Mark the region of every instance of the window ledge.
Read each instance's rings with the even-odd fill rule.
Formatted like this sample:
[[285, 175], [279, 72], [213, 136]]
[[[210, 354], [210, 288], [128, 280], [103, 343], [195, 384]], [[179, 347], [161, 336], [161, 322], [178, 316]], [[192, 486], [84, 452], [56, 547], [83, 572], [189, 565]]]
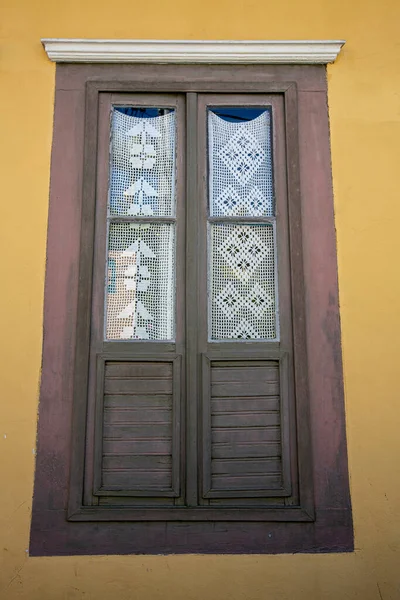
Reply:
[[42, 43], [49, 59], [55, 62], [94, 63], [98, 62], [105, 63], [200, 63], [285, 64], [325, 64], [333, 62], [337, 57], [345, 41], [339, 40], [274, 40], [228, 41], [160, 40], [122, 40], [100, 39], [42, 39]]

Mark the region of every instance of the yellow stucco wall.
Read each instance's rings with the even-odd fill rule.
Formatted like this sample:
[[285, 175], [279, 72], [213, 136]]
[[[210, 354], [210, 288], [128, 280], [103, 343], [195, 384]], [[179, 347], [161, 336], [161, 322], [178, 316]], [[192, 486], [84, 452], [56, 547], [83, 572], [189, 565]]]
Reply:
[[[277, 3], [252, 0], [204, 0], [194, 3], [182, 0], [111, 3], [104, 0], [69, 0], [65, 3], [46, 0], [2, 0], [0, 20], [1, 131], [1, 195], [0, 232], [2, 283], [0, 298], [1, 337], [0, 460], [0, 598], [39, 600], [75, 599], [208, 600], [311, 600], [328, 599], [392, 600], [400, 598], [400, 516], [399, 445], [400, 279], [399, 190], [400, 152], [400, 0], [281, 0]], [[355, 553], [343, 555], [106, 557], [29, 558], [27, 553], [30, 519], [41, 351], [43, 293], [55, 65], [49, 62], [39, 42], [41, 37], [216, 39], [347, 39], [347, 43], [337, 62], [328, 68], [329, 96], [343, 342], [349, 460], [355, 529]]]

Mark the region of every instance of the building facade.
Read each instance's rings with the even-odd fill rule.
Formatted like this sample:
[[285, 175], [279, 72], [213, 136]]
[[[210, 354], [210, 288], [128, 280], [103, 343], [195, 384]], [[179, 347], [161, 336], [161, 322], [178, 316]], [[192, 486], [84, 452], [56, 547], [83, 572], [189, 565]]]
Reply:
[[[286, 3], [274, 6], [212, 3], [197, 5], [184, 4], [114, 7], [87, 1], [58, 5], [20, 2], [4, 7], [1, 66], [3, 89], [2, 134], [3, 196], [2, 242], [4, 259], [2, 373], [3, 399], [0, 403], [3, 489], [1, 519], [1, 592], [5, 598], [108, 598], [117, 594], [122, 598], [215, 598], [383, 598], [387, 600], [400, 598], [400, 586], [396, 567], [399, 551], [398, 478], [397, 331], [400, 326], [396, 302], [400, 285], [397, 266], [397, 197], [396, 160], [399, 148], [399, 90], [397, 26], [400, 11], [396, 2], [389, 1], [379, 4], [368, 2], [346, 5], [329, 2]], [[55, 66], [46, 56], [39, 39], [48, 37], [57, 38], [172, 39], [298, 39], [343, 39], [347, 41], [335, 62], [327, 66], [327, 77], [340, 306], [348, 459], [354, 528], [354, 551], [279, 555], [252, 554], [89, 556], [28, 556], [35, 465], [37, 418], [41, 374], [44, 291], [55, 80]]]

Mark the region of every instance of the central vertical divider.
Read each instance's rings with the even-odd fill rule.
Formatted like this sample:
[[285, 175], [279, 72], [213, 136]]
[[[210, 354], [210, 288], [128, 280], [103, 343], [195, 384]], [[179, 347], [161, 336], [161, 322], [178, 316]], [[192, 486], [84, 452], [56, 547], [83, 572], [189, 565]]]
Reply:
[[198, 332], [197, 328], [198, 312], [198, 216], [199, 209], [198, 186], [197, 116], [197, 94], [190, 92], [187, 96], [186, 108], [187, 112], [186, 133], [186, 171], [187, 175], [186, 194], [186, 330], [186, 413], [187, 417], [186, 440], [187, 459], [186, 464], [186, 504], [192, 507], [198, 505], [198, 404], [199, 400], [198, 371]]

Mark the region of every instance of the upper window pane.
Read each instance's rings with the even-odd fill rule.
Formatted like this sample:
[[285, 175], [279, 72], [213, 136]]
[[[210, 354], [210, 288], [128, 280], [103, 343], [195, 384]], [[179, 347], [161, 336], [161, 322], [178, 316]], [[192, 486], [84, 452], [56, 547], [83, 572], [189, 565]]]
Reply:
[[173, 216], [175, 212], [175, 177], [176, 117], [174, 109], [147, 107], [114, 107], [112, 112], [111, 131], [111, 163], [109, 205], [109, 215], [114, 216]]
[[211, 216], [273, 216], [275, 211], [271, 141], [271, 114], [269, 108], [249, 107], [215, 107], [208, 110], [209, 200]]

